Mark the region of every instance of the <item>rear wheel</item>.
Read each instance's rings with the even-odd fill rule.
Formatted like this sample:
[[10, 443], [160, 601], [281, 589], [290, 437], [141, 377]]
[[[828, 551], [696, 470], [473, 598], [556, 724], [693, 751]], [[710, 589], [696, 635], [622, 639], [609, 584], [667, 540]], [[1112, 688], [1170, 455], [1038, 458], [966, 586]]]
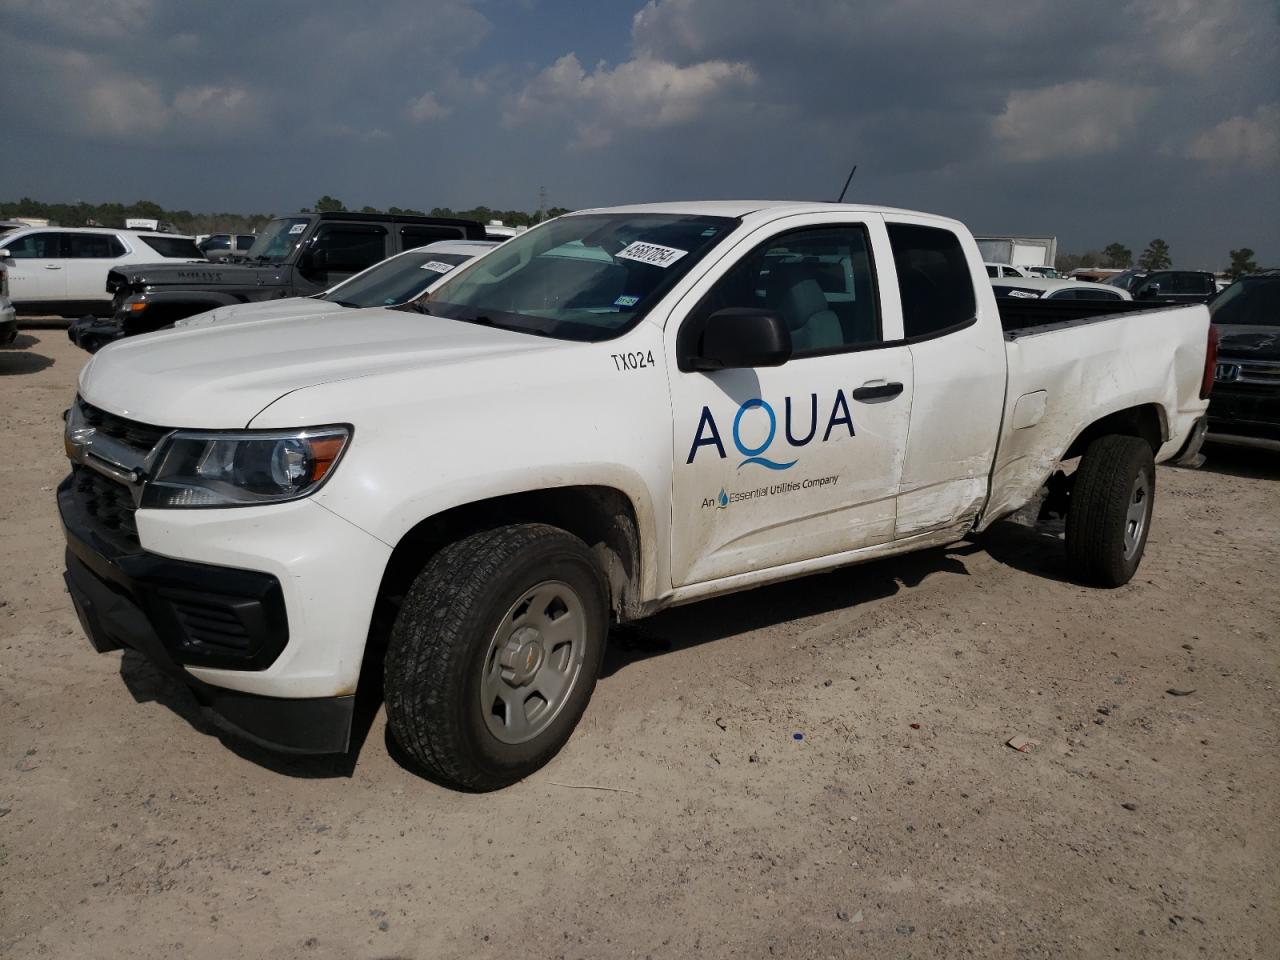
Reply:
[[607, 594], [603, 578], [584, 542], [562, 530], [541, 524], [521, 524], [478, 533], [446, 546], [427, 564], [412, 585], [394, 625], [384, 667], [388, 723], [399, 745], [436, 780], [467, 790], [492, 790], [511, 784], [544, 765], [565, 744], [590, 699], [602, 659], [608, 623]]
[[1145, 440], [1133, 436], [1107, 435], [1094, 440], [1085, 451], [1074, 479], [1066, 521], [1066, 545], [1069, 561], [1081, 579], [1103, 586], [1118, 587], [1128, 582], [1135, 573], [1143, 555], [1150, 528], [1155, 490], [1155, 470], [1152, 450]]

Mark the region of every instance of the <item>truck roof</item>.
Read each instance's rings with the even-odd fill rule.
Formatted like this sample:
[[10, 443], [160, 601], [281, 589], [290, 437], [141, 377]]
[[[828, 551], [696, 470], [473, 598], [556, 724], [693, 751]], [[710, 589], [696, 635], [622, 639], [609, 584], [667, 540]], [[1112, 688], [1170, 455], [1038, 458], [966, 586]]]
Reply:
[[936, 214], [879, 205], [837, 203], [818, 201], [758, 200], [706, 200], [702, 201], [677, 201], [624, 205], [578, 210], [573, 213], [656, 213], [732, 217], [743, 217], [755, 213], [768, 213], [778, 217], [806, 213], [830, 212], [836, 210], [862, 214], [877, 214], [890, 213], [926, 217], [931, 220], [949, 220]]

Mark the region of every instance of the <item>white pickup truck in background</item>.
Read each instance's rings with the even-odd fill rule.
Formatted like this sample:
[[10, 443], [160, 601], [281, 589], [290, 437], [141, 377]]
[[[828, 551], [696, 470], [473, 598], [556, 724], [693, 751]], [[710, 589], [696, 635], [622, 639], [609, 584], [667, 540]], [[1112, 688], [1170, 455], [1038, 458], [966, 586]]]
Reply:
[[496, 789], [538, 769], [565, 744], [592, 694], [610, 624], [755, 585], [956, 541], [1027, 504], [1063, 466], [1070, 472], [1054, 485], [1066, 517], [1066, 551], [1080, 579], [1110, 587], [1127, 582], [1140, 562], [1152, 517], [1156, 463], [1197, 455], [1213, 368], [1212, 332], [1204, 306], [1134, 311], [1137, 304], [996, 300], [973, 237], [955, 220], [887, 208], [813, 203], [705, 202], [624, 207], [568, 214], [515, 237], [404, 306], [145, 334], [106, 347], [85, 366], [65, 433], [73, 471], [57, 492], [67, 538], [67, 585], [95, 648], [135, 647], [188, 684], [214, 712], [252, 738], [285, 751], [345, 751], [361, 676], [382, 674], [391, 733], [431, 777], [468, 790]]

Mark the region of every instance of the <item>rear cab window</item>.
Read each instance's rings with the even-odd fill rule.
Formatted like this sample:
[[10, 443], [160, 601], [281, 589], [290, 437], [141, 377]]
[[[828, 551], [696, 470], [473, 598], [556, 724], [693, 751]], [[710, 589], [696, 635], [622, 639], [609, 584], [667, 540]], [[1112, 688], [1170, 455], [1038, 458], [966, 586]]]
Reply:
[[143, 243], [164, 258], [199, 260], [204, 258], [194, 241], [189, 238], [155, 235], [146, 235], [139, 238]]
[[887, 230], [896, 268], [903, 312], [904, 336], [908, 341], [943, 335], [973, 323], [976, 318], [976, 299], [967, 258], [957, 234], [943, 228], [888, 222]]

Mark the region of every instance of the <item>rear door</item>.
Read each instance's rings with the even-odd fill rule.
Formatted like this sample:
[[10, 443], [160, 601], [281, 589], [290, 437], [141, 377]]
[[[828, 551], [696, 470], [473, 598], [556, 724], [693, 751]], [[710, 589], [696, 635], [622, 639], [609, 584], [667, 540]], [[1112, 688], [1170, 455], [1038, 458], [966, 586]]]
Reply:
[[9, 250], [11, 256], [4, 262], [8, 272], [10, 296], [14, 304], [50, 304], [59, 303], [67, 299], [66, 263], [63, 251], [63, 233], [55, 231], [39, 231], [15, 238], [0, 239], [0, 245]]
[[112, 296], [105, 289], [106, 275], [128, 252], [120, 239], [109, 233], [66, 233], [66, 258], [67, 299], [79, 302], [91, 301], [110, 302]]
[[[675, 586], [704, 582], [885, 543], [893, 537], [896, 492], [903, 460], [912, 399], [912, 373], [909, 349], [903, 342], [896, 295], [882, 296], [875, 264], [891, 261], [882, 220], [874, 215], [836, 217], [820, 214], [787, 218], [747, 236], [686, 295], [666, 326], [674, 427], [672, 579]], [[753, 307], [778, 312], [792, 331], [794, 356], [783, 366], [703, 372], [680, 371], [675, 344], [681, 337], [697, 342], [699, 327], [712, 312], [730, 307]]]
[[963, 525], [977, 515], [985, 499], [1004, 404], [1006, 361], [999, 317], [981, 312], [994, 309], [994, 298], [975, 296], [975, 289], [990, 283], [980, 272], [977, 247], [969, 237], [930, 220], [903, 215], [888, 216], [887, 231], [897, 274], [905, 337], [912, 359], [914, 386], [910, 418], [910, 441], [902, 472], [895, 526], [896, 540], [924, 535]]

